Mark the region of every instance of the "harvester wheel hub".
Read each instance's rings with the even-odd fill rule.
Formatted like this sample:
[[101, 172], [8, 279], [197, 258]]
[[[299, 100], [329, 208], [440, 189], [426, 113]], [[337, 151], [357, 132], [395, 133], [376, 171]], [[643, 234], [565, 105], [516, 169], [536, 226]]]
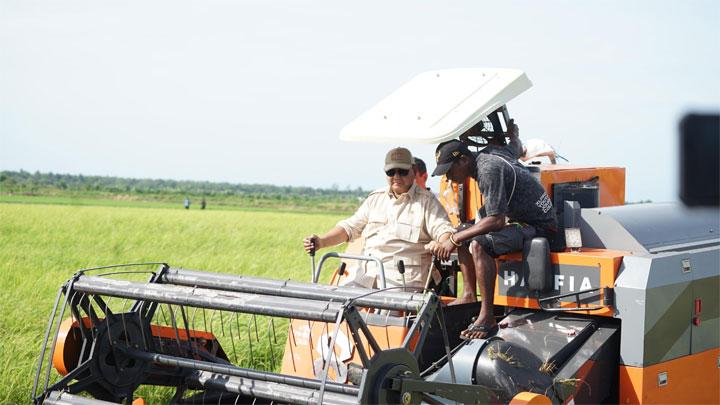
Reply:
[[142, 382], [147, 363], [130, 357], [124, 352], [123, 348], [140, 349], [144, 348], [143, 331], [136, 316], [116, 315], [112, 316], [98, 324], [97, 332], [98, 332], [97, 345], [94, 355], [94, 362], [101, 377], [102, 385], [111, 388], [111, 392], [125, 391], [130, 393]]
[[375, 354], [371, 361], [367, 371], [365, 393], [365, 397], [369, 403], [376, 403], [380, 404], [389, 403], [401, 403], [405, 405], [420, 403], [420, 397], [412, 393], [403, 393], [392, 389], [391, 383], [393, 378], [402, 376], [407, 377], [419, 377], [419, 367], [416, 360], [408, 350], [404, 349], [389, 349]]

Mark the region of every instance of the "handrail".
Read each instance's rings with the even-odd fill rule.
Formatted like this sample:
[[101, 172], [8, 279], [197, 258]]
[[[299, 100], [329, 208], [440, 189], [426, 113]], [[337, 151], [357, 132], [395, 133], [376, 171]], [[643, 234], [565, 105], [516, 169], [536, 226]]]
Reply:
[[349, 259], [365, 261], [375, 261], [379, 268], [380, 282], [380, 288], [387, 288], [386, 282], [384, 266], [381, 260], [378, 258], [370, 256], [364, 256], [352, 255], [334, 252], [329, 252], [323, 255], [313, 275], [312, 283], [316, 283], [318, 282], [321, 270], [324, 263], [328, 258], [334, 258]]

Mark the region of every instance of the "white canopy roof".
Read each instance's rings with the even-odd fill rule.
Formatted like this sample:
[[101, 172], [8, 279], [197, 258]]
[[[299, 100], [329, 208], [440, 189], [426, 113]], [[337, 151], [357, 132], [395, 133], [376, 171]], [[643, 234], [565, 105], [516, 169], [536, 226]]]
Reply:
[[513, 69], [469, 68], [428, 71], [415, 77], [343, 128], [340, 133], [340, 139], [351, 141], [406, 143], [437, 143], [456, 138], [485, 117], [533, 85], [522, 70]]

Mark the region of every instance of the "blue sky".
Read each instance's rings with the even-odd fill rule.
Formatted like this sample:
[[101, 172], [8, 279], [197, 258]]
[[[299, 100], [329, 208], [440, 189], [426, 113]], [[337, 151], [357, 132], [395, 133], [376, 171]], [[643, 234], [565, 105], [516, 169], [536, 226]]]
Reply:
[[[676, 200], [677, 122], [686, 111], [720, 111], [720, 1], [483, 2], [479, 1], [432, 2], [376, 1], [348, 4], [335, 1], [55, 1], [1, 0], [0, 5], [0, 169], [104, 175], [298, 185], [376, 188], [383, 185], [382, 161], [386, 150], [396, 145], [348, 143], [338, 140], [340, 128], [417, 73], [438, 68], [467, 67], [510, 67], [524, 70], [535, 86], [507, 105], [519, 125], [522, 138], [544, 138], [575, 164], [627, 167], [627, 200]], [[432, 167], [433, 145], [406, 145]]]

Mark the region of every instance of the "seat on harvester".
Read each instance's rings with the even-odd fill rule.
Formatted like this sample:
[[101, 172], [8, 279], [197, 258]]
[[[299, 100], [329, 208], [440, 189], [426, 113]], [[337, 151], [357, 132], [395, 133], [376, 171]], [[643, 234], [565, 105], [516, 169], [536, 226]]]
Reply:
[[523, 251], [523, 263], [524, 271], [528, 276], [528, 287], [533, 291], [545, 291], [552, 288], [552, 267], [550, 253], [550, 245], [548, 239], [544, 237], [536, 237], [525, 241]]

